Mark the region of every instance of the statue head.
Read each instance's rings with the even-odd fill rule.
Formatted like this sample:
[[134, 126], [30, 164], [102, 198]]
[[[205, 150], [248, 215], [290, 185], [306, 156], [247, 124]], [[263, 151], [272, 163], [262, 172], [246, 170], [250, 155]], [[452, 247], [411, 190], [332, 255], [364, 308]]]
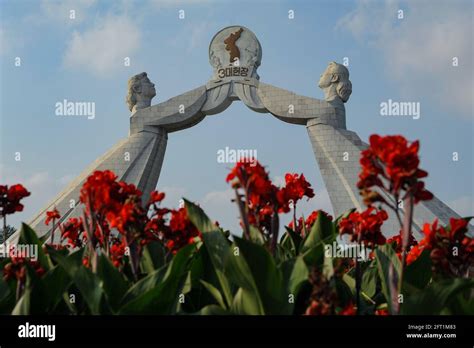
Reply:
[[152, 99], [156, 94], [155, 86], [149, 79], [146, 72], [144, 72], [131, 77], [128, 81], [128, 93], [126, 99], [130, 111], [134, 111], [138, 109], [149, 107]]
[[343, 65], [339, 64], [335, 62], [330, 62], [328, 66], [320, 78], [318, 85], [324, 92], [325, 96], [325, 100], [329, 102], [339, 99], [343, 102], [347, 102], [352, 92], [352, 85], [349, 79], [349, 72], [347, 68]]

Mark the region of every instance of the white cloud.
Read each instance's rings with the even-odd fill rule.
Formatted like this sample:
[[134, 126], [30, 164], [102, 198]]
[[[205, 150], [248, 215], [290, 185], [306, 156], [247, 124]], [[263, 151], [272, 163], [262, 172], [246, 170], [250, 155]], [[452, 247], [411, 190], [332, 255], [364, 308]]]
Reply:
[[[472, 6], [467, 2], [447, 2], [417, 1], [401, 5], [395, 1], [380, 3], [365, 0], [358, 2], [356, 8], [338, 21], [336, 28], [350, 32], [356, 39], [367, 42], [381, 51], [389, 76], [397, 82], [404, 97], [416, 95], [427, 96], [434, 102], [440, 103], [444, 107], [461, 113], [453, 113], [472, 119], [474, 84], [472, 73], [473, 69], [472, 43]], [[404, 18], [400, 20], [396, 17], [400, 8], [404, 11]], [[459, 67], [452, 66], [453, 57], [459, 57]]]
[[[56, 21], [61, 23], [76, 24], [82, 22], [86, 17], [87, 10], [95, 4], [97, 0], [42, 0], [41, 5], [41, 9], [43, 13], [48, 19]], [[71, 14], [71, 11], [74, 11], [74, 18], [70, 18]]]
[[141, 33], [138, 27], [127, 16], [114, 16], [110, 15], [97, 20], [95, 26], [82, 32], [74, 31], [71, 40], [68, 45], [64, 59], [64, 65], [69, 68], [79, 68], [101, 76], [107, 75], [124, 67], [124, 57], [132, 57], [137, 51], [141, 44]]

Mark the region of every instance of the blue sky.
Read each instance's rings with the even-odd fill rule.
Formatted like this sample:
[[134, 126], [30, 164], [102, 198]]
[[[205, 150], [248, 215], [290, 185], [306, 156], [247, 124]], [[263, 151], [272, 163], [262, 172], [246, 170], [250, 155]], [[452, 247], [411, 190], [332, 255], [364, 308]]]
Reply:
[[[156, 85], [157, 93], [152, 105], [207, 83], [212, 73], [208, 60], [208, 45], [213, 35], [222, 28], [231, 25], [244, 25], [255, 33], [263, 48], [262, 64], [258, 70], [261, 81], [304, 95], [324, 98], [316, 82], [330, 60], [341, 62], [348, 56], [353, 93], [346, 107], [347, 126], [366, 142], [370, 134], [404, 134], [409, 140], [420, 139], [422, 167], [430, 172], [427, 187], [462, 215], [474, 214], [473, 159], [474, 112], [473, 107], [473, 1], [209, 1], [202, 0], [188, 1], [120, 1], [68, 0], [62, 1], [0, 0], [0, 182], [10, 184], [22, 182], [33, 194], [25, 200], [25, 211], [12, 217], [11, 224], [28, 220], [91, 162], [128, 134], [129, 112], [125, 103], [127, 78], [145, 70]], [[211, 217], [234, 231], [238, 230], [237, 209], [229, 202], [232, 194], [224, 178], [232, 165], [217, 163], [217, 150], [226, 148], [257, 150], [259, 161], [268, 167], [271, 175], [279, 183], [286, 172], [303, 172], [315, 188], [316, 197], [299, 208], [306, 215], [315, 208], [332, 210], [304, 127], [283, 123], [270, 115], [254, 113], [239, 102], [234, 102], [225, 112], [208, 118], [193, 128], [171, 134], [158, 187], [168, 193], [167, 204], [176, 207], [181, 196], [200, 202]], [[63, 100], [96, 102], [96, 117], [92, 120], [82, 117], [59, 117], [55, 115], [55, 104]], [[417, 120], [407, 117], [380, 116], [380, 103], [388, 100], [420, 102], [422, 116]], [[123, 57], [130, 57], [131, 66], [124, 66]], [[178, 19], [179, 10], [185, 10], [185, 19]], [[75, 10], [76, 19], [69, 19], [70, 10]], [[15, 66], [15, 57], [21, 57], [21, 66]], [[459, 66], [452, 66], [453, 56], [458, 58]], [[21, 152], [21, 161], [15, 161], [15, 152]], [[453, 161], [453, 152], [459, 153], [459, 161]], [[294, 10], [294, 19], [288, 19], [289, 10]], [[398, 19], [399, 10], [403, 10], [403, 19]]]

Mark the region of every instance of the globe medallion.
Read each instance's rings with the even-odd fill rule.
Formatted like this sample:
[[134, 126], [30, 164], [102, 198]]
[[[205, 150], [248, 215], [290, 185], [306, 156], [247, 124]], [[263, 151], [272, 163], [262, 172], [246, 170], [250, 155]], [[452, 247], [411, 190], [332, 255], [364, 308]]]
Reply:
[[209, 48], [209, 61], [214, 70], [213, 80], [230, 79], [248, 78], [260, 79], [257, 73], [257, 68], [261, 65], [262, 51], [260, 43], [253, 32], [243, 26], [230, 26], [221, 30], [212, 38]]

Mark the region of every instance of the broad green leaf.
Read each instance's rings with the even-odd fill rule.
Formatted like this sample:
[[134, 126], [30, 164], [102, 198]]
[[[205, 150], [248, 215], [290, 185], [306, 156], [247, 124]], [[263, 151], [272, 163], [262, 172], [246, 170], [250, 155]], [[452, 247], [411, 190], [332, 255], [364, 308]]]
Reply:
[[401, 263], [397, 255], [390, 244], [386, 244], [379, 247], [375, 250], [378, 272], [381, 281], [382, 291], [386, 299], [391, 314], [395, 314], [394, 302], [398, 300], [398, 296], [400, 292], [400, 281]]
[[424, 290], [407, 297], [401, 307], [401, 314], [418, 315], [436, 315], [441, 314], [442, 310], [452, 301], [456, 300], [456, 296], [464, 292], [470, 294], [474, 288], [474, 279], [453, 278], [455, 279], [446, 279], [431, 283]]
[[212, 304], [202, 308], [199, 312], [193, 314], [198, 315], [231, 315], [232, 313], [223, 309], [223, 308], [217, 305]]
[[203, 280], [201, 280], [202, 285], [207, 289], [209, 293], [213, 296], [216, 301], [222, 308], [226, 309], [227, 307], [222, 296], [222, 295], [218, 289], [211, 284], [206, 282]]
[[429, 282], [432, 274], [431, 269], [432, 265], [429, 250], [424, 250], [416, 260], [405, 268], [404, 273], [403, 279], [404, 287], [408, 284], [413, 287], [417, 289], [424, 289]]
[[294, 261], [291, 273], [288, 284], [288, 291], [296, 297], [303, 283], [308, 280], [309, 273], [308, 268], [304, 261], [302, 256], [298, 256]]
[[364, 293], [370, 297], [372, 297], [375, 295], [377, 282], [378, 270], [376, 266], [371, 266], [373, 267], [368, 266], [370, 267], [366, 268], [362, 276], [361, 289]]
[[302, 253], [316, 246], [321, 242], [327, 243], [331, 243], [336, 237], [336, 233], [335, 228], [331, 220], [324, 214], [320, 211], [318, 215], [317, 219], [313, 225], [309, 233], [306, 237], [303, 244], [302, 249]]
[[113, 266], [111, 262], [105, 255], [106, 254], [101, 254], [98, 259], [97, 270], [97, 275], [101, 280], [101, 284], [106, 298], [112, 309], [117, 309], [123, 296], [127, 290], [129, 286], [128, 282], [123, 275], [117, 268]]
[[28, 315], [32, 313], [30, 313], [31, 299], [31, 291], [30, 289], [26, 289], [24, 293], [16, 304], [11, 314], [14, 315]]
[[42, 248], [42, 243], [37, 236], [36, 232], [28, 225], [22, 222], [22, 224], [19, 237], [18, 244], [23, 244], [32, 245], [37, 247], [38, 259], [41, 265], [45, 270], [49, 270], [51, 266], [50, 262], [46, 256]]
[[234, 237], [235, 244], [239, 249], [239, 255], [231, 258], [232, 262], [228, 263], [235, 266], [232, 273], [233, 277], [232, 279], [238, 285], [246, 290], [255, 292], [255, 296], [262, 304], [267, 314], [281, 314], [286, 313], [289, 309], [288, 298], [284, 286], [282, 275], [280, 271], [276, 266], [272, 256], [264, 247], [241, 238]]
[[265, 315], [265, 312], [262, 306], [259, 298], [257, 293], [240, 287], [237, 291], [233, 300], [231, 309], [232, 313], [240, 315]]
[[144, 246], [140, 264], [143, 272], [147, 273], [151, 273], [155, 270], [161, 268], [165, 263], [165, 258], [166, 252], [162, 244], [162, 243], [155, 241]]
[[229, 242], [222, 232], [207, 216], [202, 209], [189, 201], [185, 200], [185, 204], [189, 218], [193, 223], [202, 233], [203, 244], [207, 251], [214, 268], [220, 286], [220, 290], [224, 296], [226, 302], [229, 306], [232, 301], [232, 295], [229, 282], [228, 281], [225, 272], [225, 265], [231, 252]]
[[[137, 290], [135, 289], [130, 291], [126, 294], [125, 299], [126, 303], [120, 308], [120, 314], [175, 314], [178, 306], [179, 297], [188, 277], [188, 267], [189, 261], [195, 250], [196, 246], [191, 244], [181, 249], [175, 256], [167, 268], [163, 277], [160, 281], [148, 290], [137, 292], [137, 296], [128, 301], [129, 295]], [[145, 288], [146, 285], [150, 285], [150, 283], [145, 284], [141, 284], [141, 288]], [[151, 278], [147, 281], [151, 282]]]

